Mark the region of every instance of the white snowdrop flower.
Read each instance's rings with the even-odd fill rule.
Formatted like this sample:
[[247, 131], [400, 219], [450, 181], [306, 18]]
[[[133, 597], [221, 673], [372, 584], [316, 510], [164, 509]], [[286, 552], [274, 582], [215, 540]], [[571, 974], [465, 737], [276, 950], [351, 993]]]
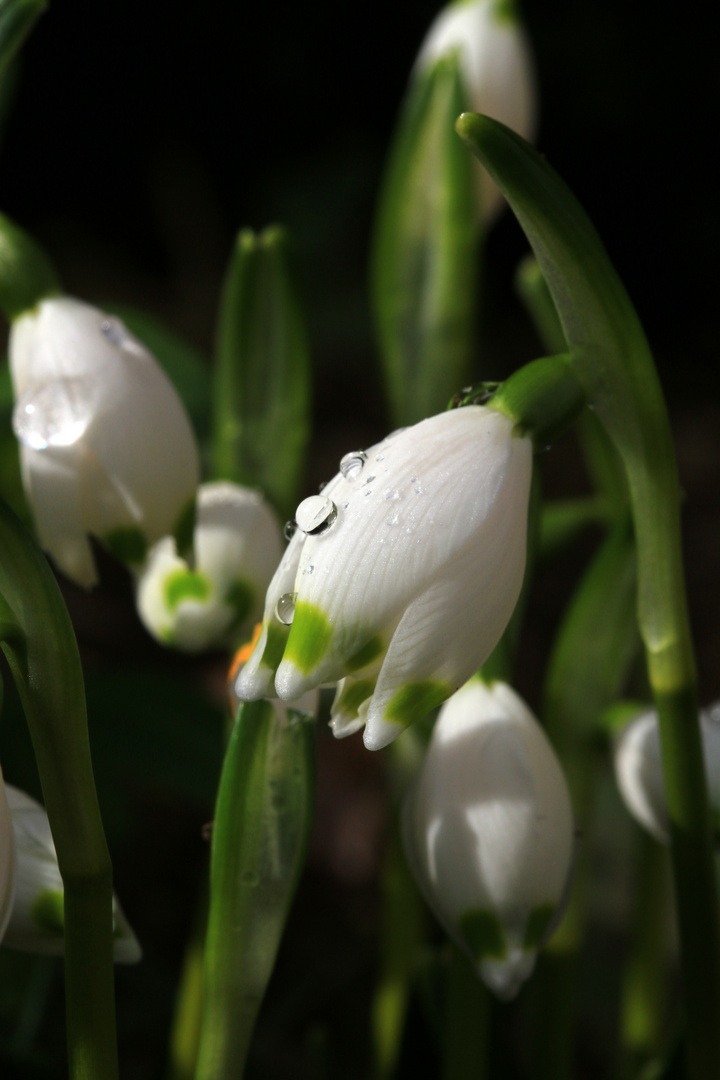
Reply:
[[261, 637], [237, 681], [237, 696], [246, 700], [275, 696], [292, 701], [314, 686], [343, 680], [332, 713], [338, 735], [365, 724], [365, 746], [376, 750], [393, 740], [405, 727], [450, 697], [487, 658], [505, 629], [519, 595], [525, 567], [527, 515], [532, 465], [532, 440], [514, 433], [512, 420], [489, 407], [472, 405], [437, 415], [394, 434], [372, 448], [344, 456], [337, 476], [317, 495], [301, 503], [296, 512], [297, 529], [267, 591]]
[[[11, 815], [17, 859], [17, 875], [15, 895], [3, 945], [26, 952], [62, 955], [64, 948], [64, 891], [47, 814], [42, 806], [25, 793], [10, 785], [6, 785], [7, 801]], [[141, 949], [115, 897], [113, 897], [114, 941], [114, 958], [119, 963], [135, 963], [141, 958]]]
[[202, 484], [198, 490], [192, 566], [178, 555], [175, 540], [171, 537], [164, 538], [151, 552], [146, 566], [139, 578], [137, 594], [138, 611], [145, 626], [157, 639], [187, 651], [197, 651], [223, 645], [248, 635], [262, 614], [265, 592], [282, 555], [282, 537], [275, 513], [259, 493], [228, 482]]
[[[618, 735], [614, 748], [614, 766], [617, 785], [628, 810], [642, 826], [661, 842], [666, 844], [670, 843], [670, 829], [663, 773], [658, 719], [655, 711], [648, 711], [632, 720]], [[720, 701], [700, 713], [700, 725], [710, 806], [715, 815], [720, 815]]]
[[502, 681], [487, 685], [476, 676], [451, 698], [441, 709], [422, 769], [403, 806], [403, 835], [406, 853], [418, 885], [446, 931], [472, 958], [482, 979], [499, 998], [512, 999], [534, 968], [538, 948], [547, 940], [563, 909], [573, 850], [573, 820], [568, 790], [559, 762], [542, 728], [517, 694]]
[[7, 796], [7, 790], [0, 771], [0, 942], [2, 942], [12, 910], [16, 887], [16, 855], [11, 814]]
[[[432, 24], [420, 49], [416, 63], [416, 71], [428, 71], [439, 59], [459, 50], [461, 72], [469, 97], [469, 108], [500, 121], [528, 140], [532, 139], [536, 124], [536, 90], [532, 58], [526, 35], [509, 0], [456, 0], [441, 11]], [[485, 170], [478, 170], [480, 189], [480, 202], [482, 217], [486, 222], [494, 216], [502, 202], [502, 195]]]
[[120, 321], [83, 302], [63, 296], [46, 299], [13, 321], [9, 344], [9, 360], [16, 402], [12, 421], [20, 446], [22, 476], [41, 544], [68, 577], [87, 588], [98, 580], [88, 533], [103, 541], [121, 560], [133, 565], [141, 563], [149, 545], [181, 529], [189, 517], [199, 477], [198, 453], [191, 426], [177, 392], [149, 352], [124, 327]]

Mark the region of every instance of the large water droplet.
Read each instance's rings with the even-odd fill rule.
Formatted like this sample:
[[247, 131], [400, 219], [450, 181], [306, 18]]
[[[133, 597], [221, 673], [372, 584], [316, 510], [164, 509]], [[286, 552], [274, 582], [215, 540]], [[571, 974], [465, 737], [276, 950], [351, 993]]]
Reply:
[[297, 523], [293, 518], [285, 523], [283, 530], [283, 533], [286, 540], [291, 540], [297, 530]]
[[346, 453], [341, 460], [339, 466], [340, 472], [345, 479], [352, 479], [359, 475], [368, 457], [363, 449]]
[[278, 601], [276, 607], [276, 615], [279, 621], [285, 625], [289, 625], [293, 622], [297, 597], [297, 593], [286, 593], [281, 596]]
[[40, 450], [50, 447], [70, 446], [83, 436], [94, 413], [98, 388], [95, 380], [84, 377], [58, 379], [38, 387], [31, 387], [18, 401], [13, 412], [13, 428], [19, 441], [32, 448]]
[[333, 525], [337, 518], [337, 508], [334, 502], [328, 497], [317, 495], [306, 498], [298, 507], [296, 513], [296, 521], [299, 528], [308, 535], [318, 535], [324, 532]]

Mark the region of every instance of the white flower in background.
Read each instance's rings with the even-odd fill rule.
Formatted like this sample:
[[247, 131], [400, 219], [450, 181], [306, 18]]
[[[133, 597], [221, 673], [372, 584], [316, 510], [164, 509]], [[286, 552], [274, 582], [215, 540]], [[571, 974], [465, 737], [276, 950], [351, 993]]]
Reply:
[[7, 796], [7, 790], [0, 771], [0, 942], [2, 942], [12, 909], [16, 886], [16, 856], [11, 814]]
[[[420, 49], [416, 63], [416, 71], [421, 72], [429, 69], [441, 58], [459, 49], [461, 72], [469, 97], [469, 108], [498, 120], [528, 140], [532, 139], [536, 123], [536, 93], [532, 58], [526, 35], [509, 0], [460, 0], [449, 4], [440, 12], [431, 26]], [[499, 190], [484, 169], [479, 169], [480, 203], [483, 220], [487, 221], [494, 216], [503, 200]]]
[[487, 658], [505, 629], [519, 595], [525, 567], [527, 514], [532, 465], [532, 441], [513, 434], [513, 422], [485, 406], [468, 406], [435, 416], [394, 434], [368, 450], [349, 453], [340, 464], [340, 472], [319, 494], [303, 501], [296, 511], [297, 529], [268, 589], [261, 635], [237, 682], [237, 695], [246, 701], [275, 695], [290, 702], [321, 683], [342, 681], [333, 710], [335, 733], [346, 734], [366, 723], [365, 745], [376, 750], [393, 740], [405, 727], [447, 699]]
[[262, 614], [265, 592], [282, 555], [282, 539], [279, 524], [274, 512], [259, 493], [228, 482], [202, 484], [198, 491], [192, 567], [178, 555], [173, 537], [162, 539], [151, 552], [146, 566], [139, 578], [137, 596], [138, 611], [145, 626], [157, 639], [187, 651], [197, 651], [226, 644], [230, 638], [237, 640], [247, 637]]
[[[17, 877], [15, 895], [3, 945], [27, 952], [61, 955], [64, 949], [64, 892], [48, 818], [42, 806], [19, 789], [6, 784], [7, 801], [9, 805], [17, 855]], [[114, 939], [114, 958], [119, 963], [135, 963], [142, 957], [140, 947], [115, 897], [113, 897]]]
[[89, 305], [64, 296], [45, 300], [13, 322], [9, 342], [9, 358], [16, 402], [12, 422], [19, 441], [24, 488], [35, 519], [40, 543], [69, 578], [89, 588], [98, 578], [87, 533], [96, 537], [127, 563], [140, 564], [148, 546], [181, 527], [191, 509], [199, 477], [198, 454], [191, 426], [177, 392], [148, 350], [124, 329], [123, 323]]
[[469, 953], [487, 986], [502, 999], [513, 998], [534, 968], [538, 948], [546, 941], [562, 911], [573, 852], [573, 820], [569, 795], [561, 767], [547, 737], [526, 705], [509, 686], [498, 681], [488, 686], [477, 676], [456, 693], [441, 709], [422, 770], [403, 807], [403, 837], [408, 860], [424, 896], [449, 935]]
[[[614, 762], [616, 781], [626, 807], [641, 825], [662, 843], [668, 844], [670, 840], [670, 828], [663, 775], [658, 719], [655, 711], [648, 711], [632, 720], [621, 732], [615, 741]], [[700, 729], [703, 747], [709, 802], [715, 815], [720, 815], [720, 702], [700, 712]]]

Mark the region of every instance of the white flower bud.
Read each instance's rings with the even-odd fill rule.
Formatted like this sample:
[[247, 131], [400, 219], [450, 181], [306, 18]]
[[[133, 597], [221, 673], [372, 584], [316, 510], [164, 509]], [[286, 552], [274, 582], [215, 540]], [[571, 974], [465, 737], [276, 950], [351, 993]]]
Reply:
[[0, 942], [2, 941], [11, 915], [16, 886], [16, 856], [11, 814], [1, 770], [0, 771]]
[[273, 511], [259, 493], [228, 482], [203, 484], [198, 490], [193, 567], [177, 555], [175, 540], [168, 536], [153, 549], [138, 582], [137, 601], [140, 617], [150, 633], [160, 641], [191, 652], [224, 645], [231, 639], [247, 637], [262, 613], [265, 592], [282, 554], [282, 541], [279, 523]]
[[[445, 6], [432, 24], [420, 49], [416, 63], [416, 71], [427, 70], [441, 58], [459, 50], [461, 71], [469, 96], [469, 108], [498, 120], [528, 140], [532, 140], [536, 124], [536, 93], [532, 58], [526, 35], [510, 3], [505, 0], [457, 0]], [[485, 222], [493, 217], [502, 202], [502, 197], [498, 189], [484, 169], [479, 171], [482, 215]]]
[[504, 631], [519, 595], [525, 567], [527, 514], [532, 464], [531, 439], [514, 434], [513, 421], [485, 406], [469, 406], [440, 414], [395, 434], [366, 451], [345, 455], [338, 474], [321, 492], [300, 504], [296, 513], [297, 529], [267, 591], [262, 633], [237, 682], [237, 695], [244, 700], [275, 696], [291, 701], [312, 687], [343, 680], [333, 711], [338, 735], [358, 728], [366, 718], [365, 744], [376, 750], [454, 693], [486, 659]]
[[573, 823], [570, 799], [562, 770], [547, 737], [525, 704], [509, 686], [498, 681], [487, 687], [477, 676], [456, 693], [441, 709], [422, 770], [403, 807], [403, 835], [408, 860], [424, 896], [449, 935], [468, 952], [489, 988], [502, 999], [512, 998], [533, 971], [538, 948], [544, 944], [560, 914], [568, 880], [573, 848]]
[[[17, 855], [17, 877], [14, 901], [3, 944], [25, 952], [61, 955], [64, 950], [64, 891], [47, 814], [39, 803], [15, 787], [6, 784], [7, 799], [12, 817], [12, 827]], [[141, 949], [115, 897], [113, 897], [114, 943], [114, 958], [119, 963], [136, 963], [141, 957]]]
[[199, 460], [193, 432], [183, 406], [172, 384], [145, 347], [126, 331], [121, 322], [80, 301], [63, 297], [46, 299], [12, 323], [8, 356], [16, 401], [12, 422], [20, 444], [22, 476], [26, 494], [34, 515], [40, 543], [67, 576], [87, 588], [98, 579], [88, 535], [96, 536], [128, 564], [141, 563], [148, 546], [176, 530], [191, 507], [199, 477]]
[[[632, 720], [617, 737], [614, 748], [614, 766], [617, 785], [627, 808], [639, 823], [659, 841], [666, 844], [670, 843], [670, 828], [664, 782], [658, 720], [656, 712], [648, 711]], [[700, 712], [700, 726], [710, 806], [716, 815], [720, 815], [720, 702]]]

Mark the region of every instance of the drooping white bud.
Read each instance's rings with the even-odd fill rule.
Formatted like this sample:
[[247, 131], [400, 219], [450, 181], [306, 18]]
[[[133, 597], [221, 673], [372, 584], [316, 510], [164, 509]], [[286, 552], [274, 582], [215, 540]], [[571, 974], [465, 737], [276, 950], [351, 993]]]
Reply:
[[450, 936], [470, 954], [487, 986], [502, 999], [512, 999], [534, 968], [538, 948], [546, 941], [561, 911], [569, 876], [573, 846], [573, 819], [566, 782], [555, 754], [543, 730], [525, 704], [509, 686], [498, 681], [488, 686], [476, 676], [451, 698], [440, 711], [422, 770], [403, 807], [403, 836], [408, 860], [423, 894]]

